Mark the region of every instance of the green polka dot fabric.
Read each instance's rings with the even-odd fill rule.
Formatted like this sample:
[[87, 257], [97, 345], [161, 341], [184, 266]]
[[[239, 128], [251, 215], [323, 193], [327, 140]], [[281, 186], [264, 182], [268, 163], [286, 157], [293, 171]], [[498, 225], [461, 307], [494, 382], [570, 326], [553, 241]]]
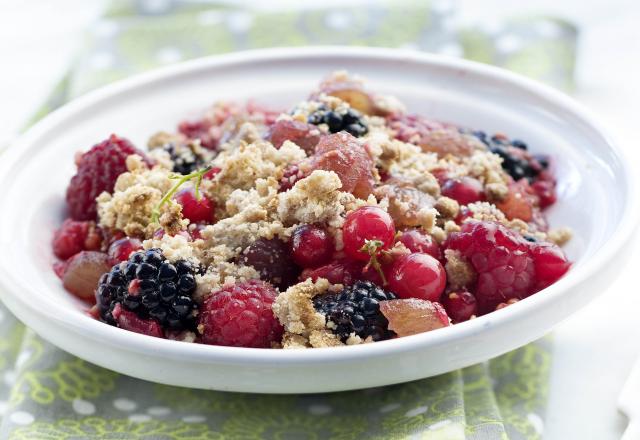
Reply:
[[[276, 439], [539, 439], [543, 431], [550, 361], [550, 340], [544, 339], [487, 362], [432, 378], [400, 385], [349, 392], [298, 396], [254, 395], [185, 389], [149, 383], [105, 370], [61, 351], [25, 328], [0, 304], [0, 438], [27, 440], [131, 439], [140, 440]], [[260, 47], [332, 44], [399, 47], [447, 54], [499, 65], [528, 75], [564, 89], [571, 89], [576, 37], [575, 29], [567, 23], [547, 17], [518, 18], [502, 23], [485, 23], [462, 29], [456, 27], [454, 3], [447, 1], [370, 1], [333, 9], [301, 2], [287, 9], [273, 2], [255, 9], [173, 0], [113, 2], [103, 18], [90, 28], [85, 47], [68, 73], [34, 120], [74, 97], [96, 87], [160, 65], [201, 56]]]

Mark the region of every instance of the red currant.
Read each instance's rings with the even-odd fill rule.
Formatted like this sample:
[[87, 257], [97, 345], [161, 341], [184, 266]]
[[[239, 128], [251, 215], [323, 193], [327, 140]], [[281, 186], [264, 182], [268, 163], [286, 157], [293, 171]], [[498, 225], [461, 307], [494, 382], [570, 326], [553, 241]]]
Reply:
[[441, 259], [442, 256], [439, 244], [435, 240], [432, 236], [424, 233], [416, 229], [408, 229], [402, 233], [398, 240], [413, 253], [426, 253], [437, 259]]
[[322, 227], [311, 225], [301, 225], [296, 228], [292, 234], [291, 247], [291, 251], [293, 259], [297, 264], [304, 268], [317, 267], [326, 263], [331, 259], [334, 249], [334, 244], [332, 236]]
[[476, 297], [467, 291], [461, 291], [459, 292], [453, 292], [443, 295], [442, 303], [448, 315], [453, 321], [455, 323], [463, 322], [468, 320], [473, 316], [478, 314]]
[[460, 205], [464, 205], [485, 200], [485, 196], [481, 182], [474, 178], [466, 176], [459, 178], [446, 180], [442, 186], [442, 195], [448, 197], [457, 201]]
[[140, 240], [136, 238], [122, 238], [111, 243], [108, 249], [108, 256], [112, 261], [117, 262], [127, 261], [131, 253], [136, 251], [142, 249], [142, 244]]
[[387, 249], [393, 244], [395, 233], [395, 228], [393, 220], [388, 213], [379, 207], [371, 206], [364, 206], [353, 211], [348, 214], [343, 228], [343, 240], [345, 253], [352, 259], [366, 261], [371, 257], [367, 252], [363, 252], [362, 248], [367, 240], [377, 240], [383, 243], [381, 249]]
[[398, 297], [403, 299], [414, 298], [423, 299], [431, 301], [438, 301], [446, 285], [446, 273], [441, 263], [430, 255], [423, 253], [415, 253], [399, 257], [394, 263], [390, 272], [388, 282], [390, 290], [395, 293]]
[[174, 197], [176, 201], [182, 206], [182, 215], [194, 223], [214, 223], [215, 219], [214, 210], [215, 206], [213, 202], [201, 194], [200, 200], [196, 199], [194, 188], [186, 188], [179, 191]]

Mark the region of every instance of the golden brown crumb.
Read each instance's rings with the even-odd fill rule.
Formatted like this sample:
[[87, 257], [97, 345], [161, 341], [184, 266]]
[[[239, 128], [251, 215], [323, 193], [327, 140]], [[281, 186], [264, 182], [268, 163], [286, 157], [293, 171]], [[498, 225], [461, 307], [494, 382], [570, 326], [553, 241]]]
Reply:
[[565, 244], [571, 239], [573, 234], [571, 229], [566, 227], [562, 227], [550, 230], [547, 235], [547, 238], [552, 242], [559, 246], [563, 246]]
[[472, 285], [475, 281], [477, 274], [468, 262], [462, 259], [458, 251], [448, 249], [444, 252], [446, 260], [445, 269], [447, 273], [447, 282], [454, 288], [461, 288]]
[[434, 207], [438, 212], [440, 217], [447, 219], [454, 219], [458, 215], [460, 207], [457, 201], [448, 197], [443, 196], [438, 199]]

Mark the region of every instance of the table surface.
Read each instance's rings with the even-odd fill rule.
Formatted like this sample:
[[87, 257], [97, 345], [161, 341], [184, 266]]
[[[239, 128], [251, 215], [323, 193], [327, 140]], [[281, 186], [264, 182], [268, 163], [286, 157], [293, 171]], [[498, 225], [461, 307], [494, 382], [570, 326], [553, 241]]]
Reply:
[[[633, 267], [640, 265], [640, 252], [620, 257], [628, 261], [627, 270], [603, 295], [554, 329], [554, 352], [548, 411], [544, 428], [544, 439], [551, 440], [572, 438], [619, 439], [627, 421], [616, 409], [617, 397], [635, 360], [640, 353], [640, 326], [637, 318], [640, 307], [640, 294], [635, 288]], [[586, 6], [581, 0], [564, 1], [540, 0], [530, 1], [523, 7], [521, 3], [493, 0], [479, 2], [459, 0], [459, 21], [491, 23], [504, 15], [528, 13], [546, 13], [568, 18], [580, 26], [580, 43], [577, 67], [577, 88], [574, 96], [597, 114], [626, 148], [632, 161], [640, 164], [640, 136], [636, 127], [640, 108], [640, 29], [640, 2], [633, 0], [593, 1]], [[83, 0], [24, 0], [20, 2], [0, 2], [0, 58], [3, 66], [0, 89], [3, 104], [0, 108], [0, 144], [13, 136], [63, 74], [80, 42], [78, 36], [86, 25], [100, 13], [101, 1], [87, 2]]]

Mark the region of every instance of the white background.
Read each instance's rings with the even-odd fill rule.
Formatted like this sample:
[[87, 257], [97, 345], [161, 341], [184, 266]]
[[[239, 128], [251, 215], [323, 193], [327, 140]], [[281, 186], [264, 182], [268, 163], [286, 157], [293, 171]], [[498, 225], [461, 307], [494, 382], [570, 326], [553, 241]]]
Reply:
[[[554, 354], [549, 406], [544, 426], [544, 437], [549, 440], [582, 439], [619, 439], [627, 420], [616, 411], [616, 399], [640, 349], [640, 288], [635, 276], [640, 266], [640, 253], [621, 255], [621, 259], [629, 260], [625, 274], [598, 299], [554, 330]], [[640, 0], [585, 1], [579, 0], [536, 0], [527, 2], [460, 0], [458, 4], [461, 23], [490, 23], [510, 14], [541, 13], [568, 18], [580, 27], [580, 43], [578, 57], [576, 98], [596, 113], [624, 145], [633, 161], [640, 165], [640, 41]], [[82, 43], [80, 36], [83, 30], [100, 12], [102, 2], [83, 0], [0, 0], [0, 145], [15, 135], [65, 71], [75, 51]], [[637, 402], [640, 407], [640, 389]]]

